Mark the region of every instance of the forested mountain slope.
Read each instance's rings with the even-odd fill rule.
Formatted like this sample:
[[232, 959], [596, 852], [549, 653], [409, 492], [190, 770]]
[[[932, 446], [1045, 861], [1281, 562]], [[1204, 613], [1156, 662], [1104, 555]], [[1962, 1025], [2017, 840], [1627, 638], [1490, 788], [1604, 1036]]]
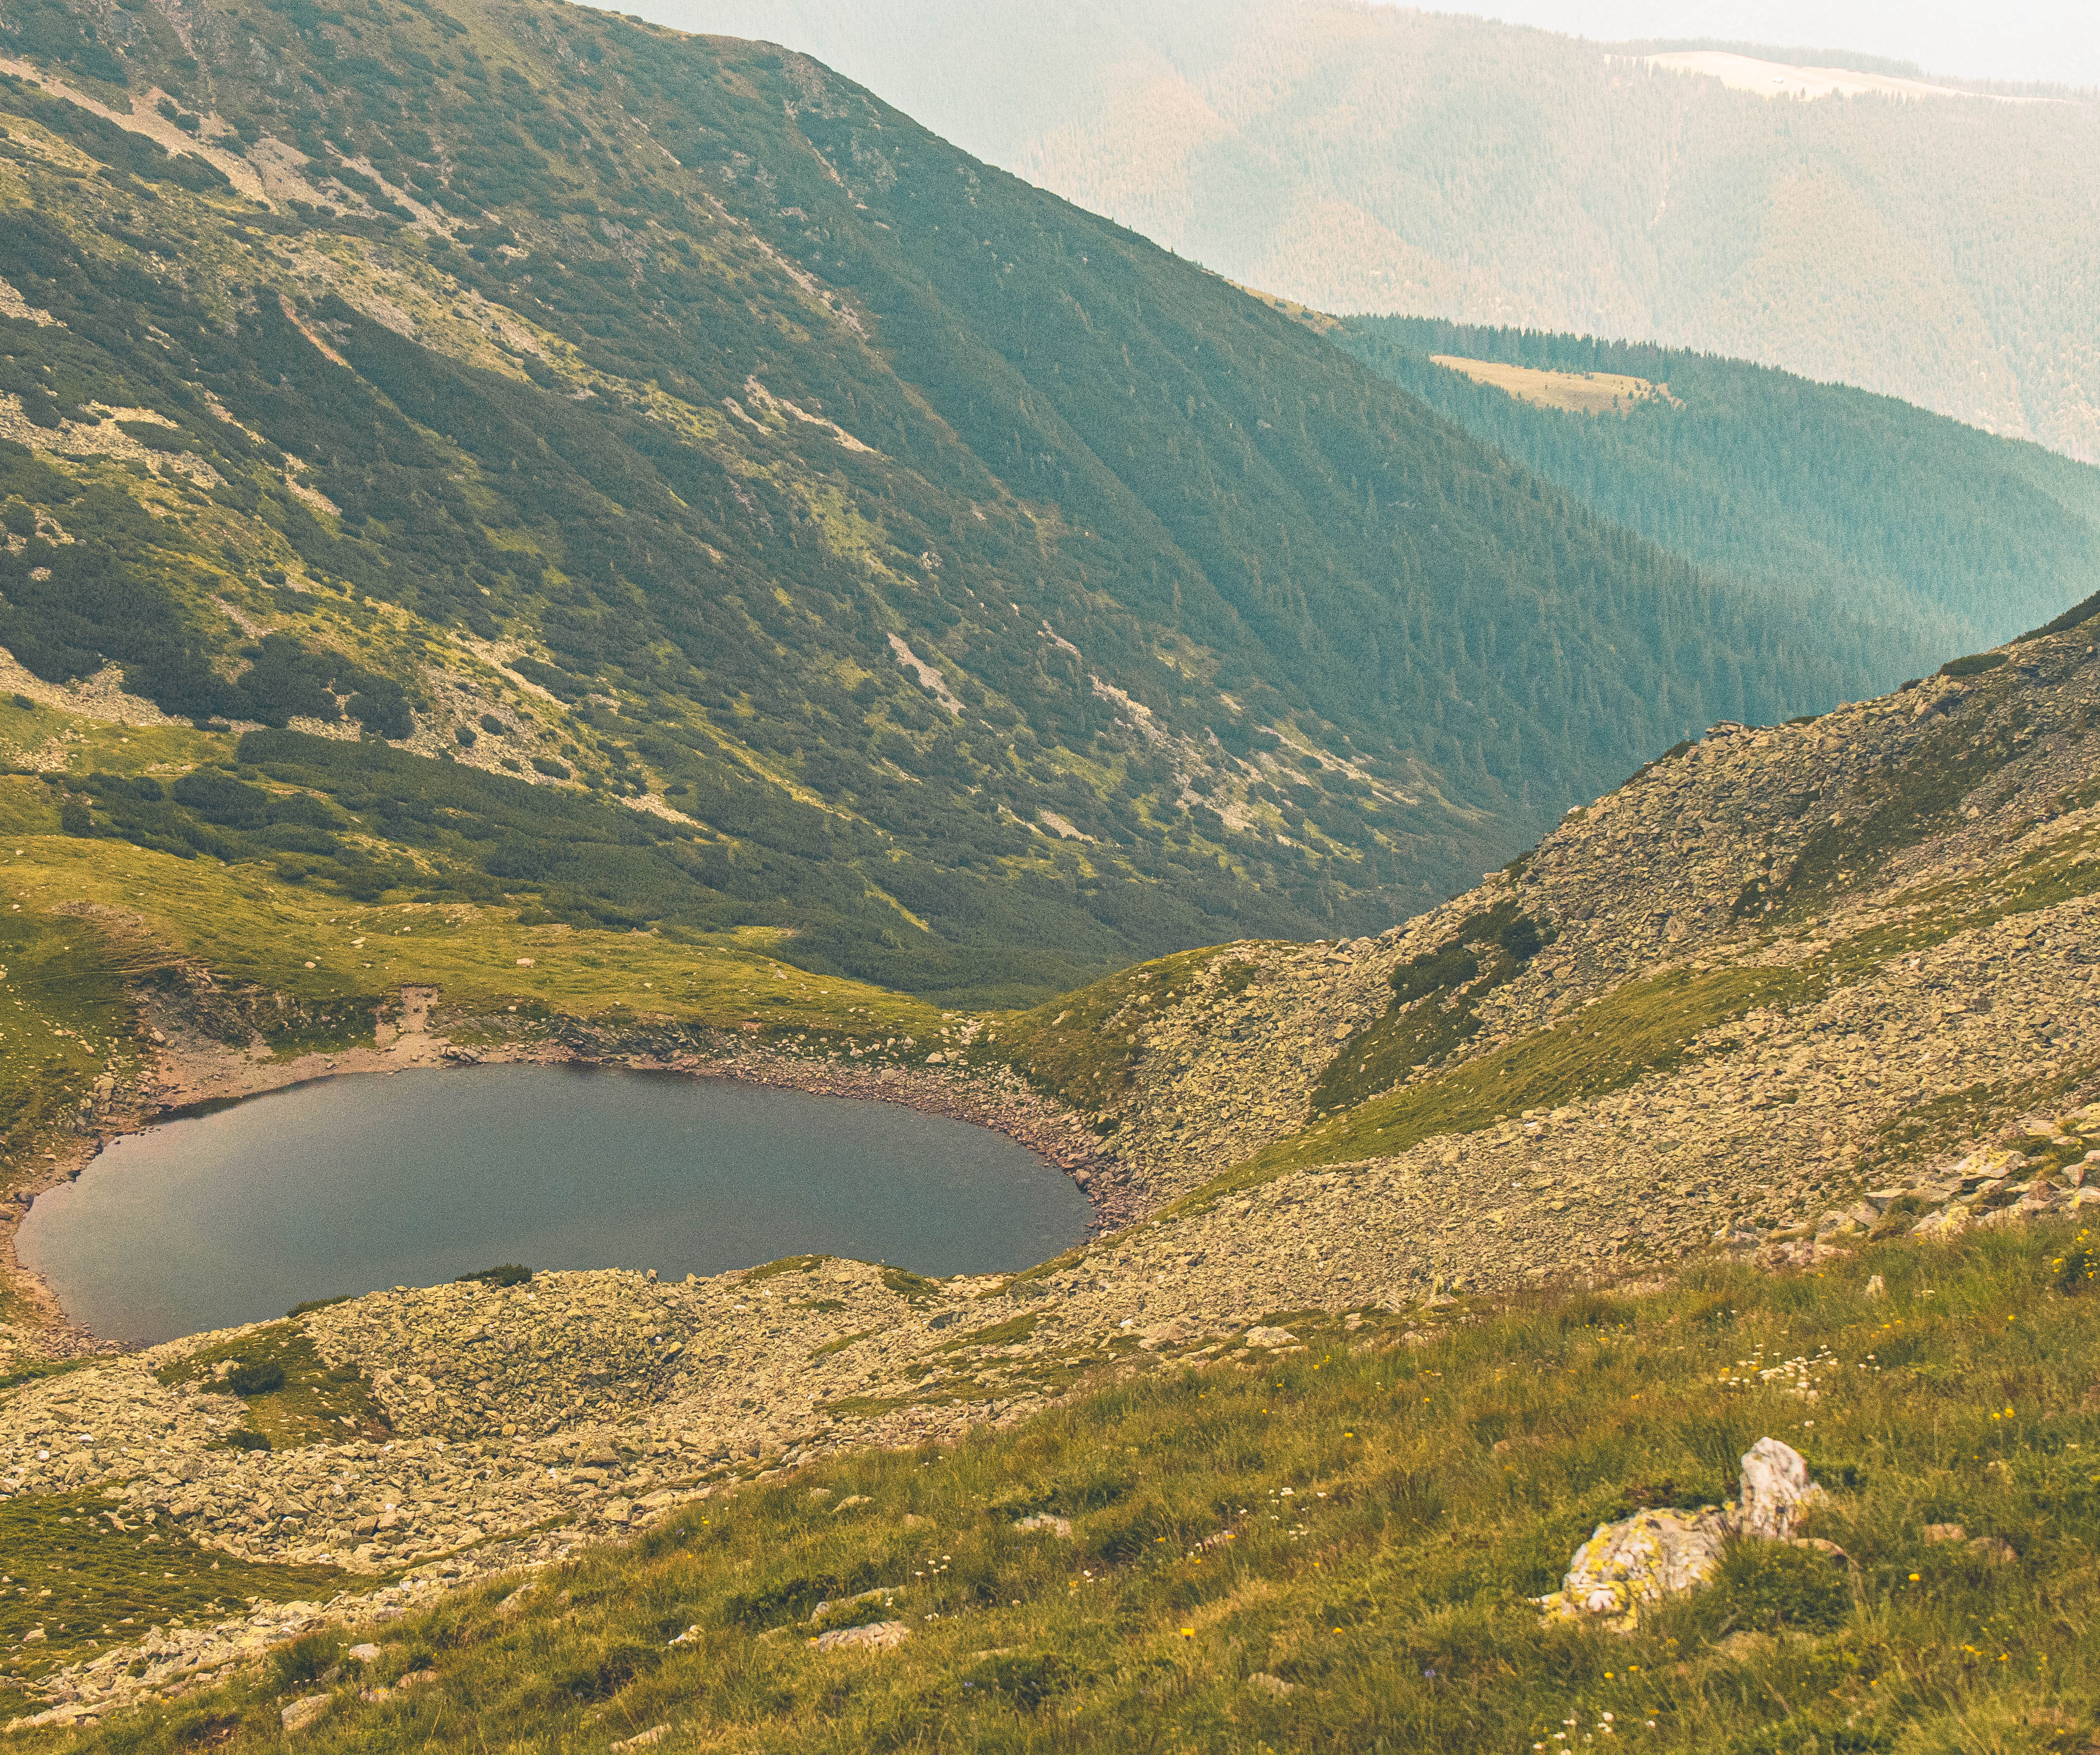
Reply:
[[802, 48], [876, 88], [968, 148], [1231, 275], [1328, 311], [1410, 312], [1474, 322], [1641, 337], [1757, 360], [1898, 396], [1970, 422], [2100, 461], [2100, 292], [2090, 274], [2100, 184], [2100, 114], [2089, 102], [1875, 97], [1777, 99], [1648, 64], [1646, 45], [1607, 55], [1593, 42], [1473, 18], [1351, 0], [1083, 0], [1056, 9], [992, 0], [654, 0], [651, 15], [695, 28], [733, 30]]
[[[1989, 647], [2051, 619], [2066, 601], [2100, 589], [2100, 470], [2026, 442], [2003, 439], [1896, 400], [1713, 355], [1574, 337], [1397, 318], [1355, 317], [1328, 331], [1339, 343], [1482, 439], [1569, 492], [1595, 511], [1718, 573], [1842, 602], [1889, 628], [1890, 666], [1906, 675], [1936, 668], [1945, 655]], [[1468, 362], [1508, 364], [1554, 376], [1504, 388]], [[1619, 400], [1593, 412], [1575, 406], [1588, 383]]]
[[798, 959], [925, 994], [1038, 995], [1144, 955], [1234, 936], [1365, 930], [1433, 901], [1665, 745], [1719, 717], [1776, 720], [1859, 691], [1873, 673], [1874, 630], [1713, 582], [1509, 463], [1298, 324], [1133, 236], [977, 163], [808, 60], [541, 3], [140, 6], [3, 0], [7, 46], [27, 56], [0, 87], [0, 637], [29, 700], [128, 712], [229, 728], [205, 753], [234, 771], [89, 787], [80, 830], [243, 861], [362, 897], [417, 889], [611, 924], [792, 929]]

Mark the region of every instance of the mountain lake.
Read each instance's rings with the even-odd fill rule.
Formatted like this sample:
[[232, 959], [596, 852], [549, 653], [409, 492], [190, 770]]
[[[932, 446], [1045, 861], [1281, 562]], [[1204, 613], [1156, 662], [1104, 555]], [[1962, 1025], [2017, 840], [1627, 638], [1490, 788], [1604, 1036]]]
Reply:
[[992, 1130], [901, 1106], [677, 1074], [558, 1066], [501, 1065], [347, 1076], [315, 1082], [183, 1117], [110, 1143], [73, 1182], [38, 1195], [18, 1235], [19, 1257], [59, 1296], [68, 1319], [108, 1339], [148, 1343], [278, 1316], [304, 1300], [445, 1281], [510, 1262], [541, 1269], [653, 1268], [668, 1280], [818, 1252], [883, 1262], [931, 1276], [1021, 1269], [1061, 1252], [1084, 1236], [1092, 1209], [1066, 1174]]

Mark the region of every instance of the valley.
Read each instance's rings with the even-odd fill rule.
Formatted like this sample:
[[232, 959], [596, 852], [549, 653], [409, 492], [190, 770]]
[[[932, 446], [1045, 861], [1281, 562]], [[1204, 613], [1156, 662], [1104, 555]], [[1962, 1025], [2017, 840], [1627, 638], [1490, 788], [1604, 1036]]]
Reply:
[[[1498, 1307], [1534, 1287], [1643, 1282], [1712, 1258], [1824, 1274], [1882, 1241], [2076, 1221], [2100, 1194], [2083, 1182], [2099, 1047], [2091, 994], [2095, 663], [2076, 621], [1890, 696], [1793, 727], [1718, 729], [1584, 810], [1475, 892], [1375, 939], [1308, 946], [1240, 944], [1132, 971], [1039, 1012], [977, 1016], [977, 1042], [1100, 1140], [1146, 1204], [1114, 1233], [1026, 1273], [942, 1281], [815, 1257], [677, 1285], [617, 1272], [382, 1294], [24, 1382], [0, 1409], [16, 1492], [108, 1488], [214, 1552], [257, 1565], [338, 1568], [350, 1613], [404, 1576], [410, 1593], [564, 1555], [750, 1478], [1041, 1417], [1094, 1383], [1256, 1355], [1306, 1325], [1394, 1343], [1438, 1331], [1439, 1310]], [[308, 1435], [257, 1458], [220, 1436], [234, 1410], [182, 1389], [183, 1360], [279, 1344], [363, 1386], [392, 1444]], [[390, 1543], [358, 1527], [390, 1480], [420, 1509]], [[94, 1714], [93, 1695], [51, 1669], [54, 1723]], [[143, 1480], [124, 1453], [181, 1459], [181, 1480]], [[622, 1020], [630, 1056], [664, 1026]], [[94, 1436], [60, 1448], [51, 1434], [68, 1418]]]
[[[1335, 316], [1239, 285], [991, 167], [802, 53], [537, 0], [0, 0], [0, 1735], [24, 1750], [137, 1755], [475, 1741], [503, 1749], [1523, 1748], [1608, 1740], [1735, 1755], [2090, 1751], [2100, 1244], [2100, 476], [2089, 465], [1868, 394], [1707, 354], [1412, 317]], [[28, 1271], [24, 1237], [214, 1116], [244, 1137], [240, 1179], [181, 1184], [130, 1246], [168, 1250], [245, 1200], [215, 1272], [265, 1320], [127, 1345]], [[1694, 1589], [1591, 1603], [1578, 1547], [1704, 1532]], [[739, 1173], [809, 1223], [821, 1156], [880, 1226], [737, 1250]], [[1047, 1190], [1038, 1248], [980, 1237], [938, 1274], [903, 1249], [1023, 1206]], [[1780, 1454], [1815, 1484], [1754, 1530], [1754, 1474]], [[644, 1242], [593, 1256], [559, 1226], [593, 1203]], [[817, 1097], [889, 1105], [776, 1138]], [[933, 1164], [949, 1122], [1004, 1135]], [[677, 1181], [695, 1131], [734, 1163]]]

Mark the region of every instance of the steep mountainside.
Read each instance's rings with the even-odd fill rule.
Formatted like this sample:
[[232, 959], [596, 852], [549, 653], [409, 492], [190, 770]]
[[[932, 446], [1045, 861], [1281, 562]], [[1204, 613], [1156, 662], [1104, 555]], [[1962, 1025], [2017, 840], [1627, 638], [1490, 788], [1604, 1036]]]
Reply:
[[[1595, 511], [1718, 573], [1845, 603], [1889, 630], [1889, 681], [1935, 667], [1948, 652], [1989, 648], [2100, 587], [2100, 469], [1927, 413], [1904, 403], [1715, 356], [1578, 337], [1393, 318], [1356, 317], [1327, 330], [1339, 344], [1456, 421], [1568, 491]], [[1557, 377], [1506, 390], [1465, 361], [1510, 364]], [[1647, 386], [1594, 412], [1568, 406], [1590, 381], [1607, 393], [1627, 377]]]
[[[791, 929], [805, 964], [950, 997], [1038, 996], [1146, 954], [1234, 936], [1375, 928], [1449, 892], [1660, 747], [1718, 716], [1780, 718], [1866, 687], [1878, 637], [1860, 620], [1714, 584], [1509, 464], [1304, 329], [1145, 242], [975, 163], [814, 63], [752, 45], [692, 40], [593, 11], [533, 4], [129, 7], [4, 0], [17, 69], [0, 85], [0, 637], [24, 699], [61, 709], [257, 731], [85, 800], [88, 831], [245, 861], [365, 901], [390, 893], [533, 906], [571, 923]], [[237, 789], [267, 771], [306, 802], [275, 805]], [[241, 772], [179, 779], [200, 756]]]
[[940, 0], [656, 0], [651, 15], [686, 25], [775, 38], [871, 84], [967, 148], [1229, 274], [1328, 311], [1411, 312], [1472, 322], [1658, 339], [1851, 383], [2100, 462], [2100, 293], [2088, 271], [2100, 176], [2100, 114], [2089, 101], [2011, 102], [1986, 97], [1776, 99], [1648, 64], [1646, 46], [1601, 55], [1594, 42], [1435, 11], [1343, 0], [1167, 0], [1045, 7]]

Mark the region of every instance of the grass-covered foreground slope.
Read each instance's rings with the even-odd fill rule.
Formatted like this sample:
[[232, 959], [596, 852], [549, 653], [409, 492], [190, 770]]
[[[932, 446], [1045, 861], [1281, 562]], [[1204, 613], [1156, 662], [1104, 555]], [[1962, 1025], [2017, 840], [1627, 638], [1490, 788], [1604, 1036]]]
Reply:
[[[1889, 1246], [1797, 1277], [1710, 1268], [1661, 1292], [1533, 1295], [1502, 1305], [1447, 1305], [1405, 1332], [1388, 1316], [1282, 1316], [1295, 1341], [1110, 1383], [1023, 1424], [946, 1444], [834, 1457], [707, 1499], [656, 1524], [633, 1544], [484, 1584], [392, 1625], [310, 1634], [187, 1695], [81, 1729], [16, 1733], [24, 1748], [138, 1750], [279, 1746], [285, 1706], [309, 1701], [304, 1746], [389, 1750], [469, 1737], [488, 1748], [600, 1748], [664, 1726], [664, 1746], [730, 1750], [871, 1748], [1517, 1750], [1606, 1744], [1692, 1752], [2084, 1751], [2100, 1729], [2092, 1610], [2100, 1471], [2099, 1368], [2082, 1239], [2066, 1232], [2001, 1236], [1952, 1249]], [[1765, 1434], [1807, 1453], [1829, 1493], [1810, 1528], [1823, 1547], [1736, 1547], [1711, 1589], [1665, 1603], [1631, 1636], [1542, 1624], [1534, 1607], [1595, 1523], [1645, 1507], [1717, 1505], [1732, 1492], [1736, 1457]], [[819, 1648], [816, 1635], [880, 1622], [904, 1634], [888, 1649]]]
[[[298, 739], [384, 738], [403, 758], [352, 775], [355, 792], [400, 805], [377, 838], [428, 845], [458, 894], [527, 891], [568, 920], [792, 928], [811, 967], [950, 998], [1035, 999], [1142, 956], [1233, 937], [1364, 930], [1444, 894], [1659, 748], [1723, 714], [1764, 719], [1827, 704], [1873, 676], [1867, 629], [1710, 581], [1470, 439], [1319, 337], [1173, 255], [973, 161], [812, 62], [581, 9], [526, 3], [277, 10], [243, 0], [175, 15], [79, 0], [8, 24], [24, 75], [0, 86], [0, 642], [29, 701], [267, 732], [260, 761], [335, 774], [368, 759]], [[106, 833], [195, 847], [233, 831], [351, 898], [393, 878], [390, 849], [348, 861], [338, 816], [240, 822], [208, 800], [141, 798], [92, 814]]]
[[[1948, 652], [1991, 647], [2100, 587], [2100, 470], [1883, 397], [1710, 355], [1568, 336], [1396, 318], [1357, 316], [1326, 329], [1342, 346], [1607, 518], [1718, 574], [1788, 593], [1806, 590], [1873, 618], [1884, 634], [1878, 659], [1889, 681], [1936, 667]], [[1476, 380], [1505, 364], [1560, 376], [1528, 390]], [[1584, 389], [1608, 399], [1603, 410], [1577, 399]]]

